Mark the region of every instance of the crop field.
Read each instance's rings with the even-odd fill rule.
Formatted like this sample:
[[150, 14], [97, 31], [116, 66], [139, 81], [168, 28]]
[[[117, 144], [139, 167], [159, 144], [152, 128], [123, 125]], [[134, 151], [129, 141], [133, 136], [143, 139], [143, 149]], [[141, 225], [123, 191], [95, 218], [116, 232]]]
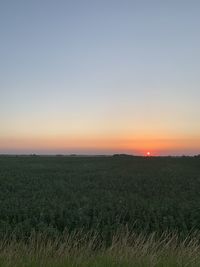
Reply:
[[36, 156], [0, 156], [0, 266], [84, 266], [139, 266], [143, 267], [150, 266], [200, 266], [200, 157], [135, 157], [123, 155], [90, 157], [68, 156]]

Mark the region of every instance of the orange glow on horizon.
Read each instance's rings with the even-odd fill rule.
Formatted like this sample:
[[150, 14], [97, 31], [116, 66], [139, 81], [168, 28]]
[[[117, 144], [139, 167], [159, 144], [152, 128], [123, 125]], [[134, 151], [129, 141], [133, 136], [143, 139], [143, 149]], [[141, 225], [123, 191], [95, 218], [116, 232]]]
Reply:
[[[144, 155], [148, 156], [155, 155], [159, 155], [164, 153], [171, 154], [171, 152], [176, 153], [176, 151], [183, 154], [185, 153], [200, 150], [200, 138], [192, 138], [188, 139], [180, 138], [146, 138], [141, 138], [137, 137], [133, 138], [123, 137], [107, 137], [92, 136], [94, 137], [86, 136], [78, 136], [74, 137], [70, 136], [49, 136], [45, 138], [43, 137], [26, 137], [22, 138], [16, 137], [9, 137], [0, 138], [0, 153], [7, 150], [10, 151], [14, 150], [19, 151], [38, 151], [52, 151], [64, 153], [70, 153], [73, 151], [76, 153], [90, 153], [90, 151], [93, 153], [126, 153]], [[150, 150], [146, 151], [147, 146]]]

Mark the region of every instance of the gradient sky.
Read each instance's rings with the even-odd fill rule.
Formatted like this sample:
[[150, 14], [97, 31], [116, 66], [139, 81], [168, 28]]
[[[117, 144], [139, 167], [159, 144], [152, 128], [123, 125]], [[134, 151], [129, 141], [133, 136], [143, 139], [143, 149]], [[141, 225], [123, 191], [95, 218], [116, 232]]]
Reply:
[[145, 0], [83, 0], [0, 0], [0, 153], [59, 153], [104, 154], [121, 153], [144, 154], [148, 151], [156, 155], [200, 154], [200, 1], [190, 0], [186, 1], [182, 0]]

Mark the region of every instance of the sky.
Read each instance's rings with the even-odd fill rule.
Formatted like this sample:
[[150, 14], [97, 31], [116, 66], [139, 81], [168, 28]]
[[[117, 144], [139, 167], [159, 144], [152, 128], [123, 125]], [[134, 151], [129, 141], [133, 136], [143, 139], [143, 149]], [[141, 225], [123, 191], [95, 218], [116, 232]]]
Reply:
[[103, 154], [124, 153], [144, 155], [149, 151], [153, 155], [192, 155], [200, 153], [200, 18], [200, 1], [196, 0], [150, 0], [26, 0], [0, 0], [0, 153], [22, 154], [26, 153], [53, 154], [61, 153], [66, 154]]

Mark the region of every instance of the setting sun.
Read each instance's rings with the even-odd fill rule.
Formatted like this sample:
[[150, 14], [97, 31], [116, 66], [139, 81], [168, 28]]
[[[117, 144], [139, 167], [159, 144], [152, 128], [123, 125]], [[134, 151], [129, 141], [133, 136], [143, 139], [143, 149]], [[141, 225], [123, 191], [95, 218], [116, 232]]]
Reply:
[[145, 154], [148, 156], [151, 156], [151, 153], [149, 151]]

